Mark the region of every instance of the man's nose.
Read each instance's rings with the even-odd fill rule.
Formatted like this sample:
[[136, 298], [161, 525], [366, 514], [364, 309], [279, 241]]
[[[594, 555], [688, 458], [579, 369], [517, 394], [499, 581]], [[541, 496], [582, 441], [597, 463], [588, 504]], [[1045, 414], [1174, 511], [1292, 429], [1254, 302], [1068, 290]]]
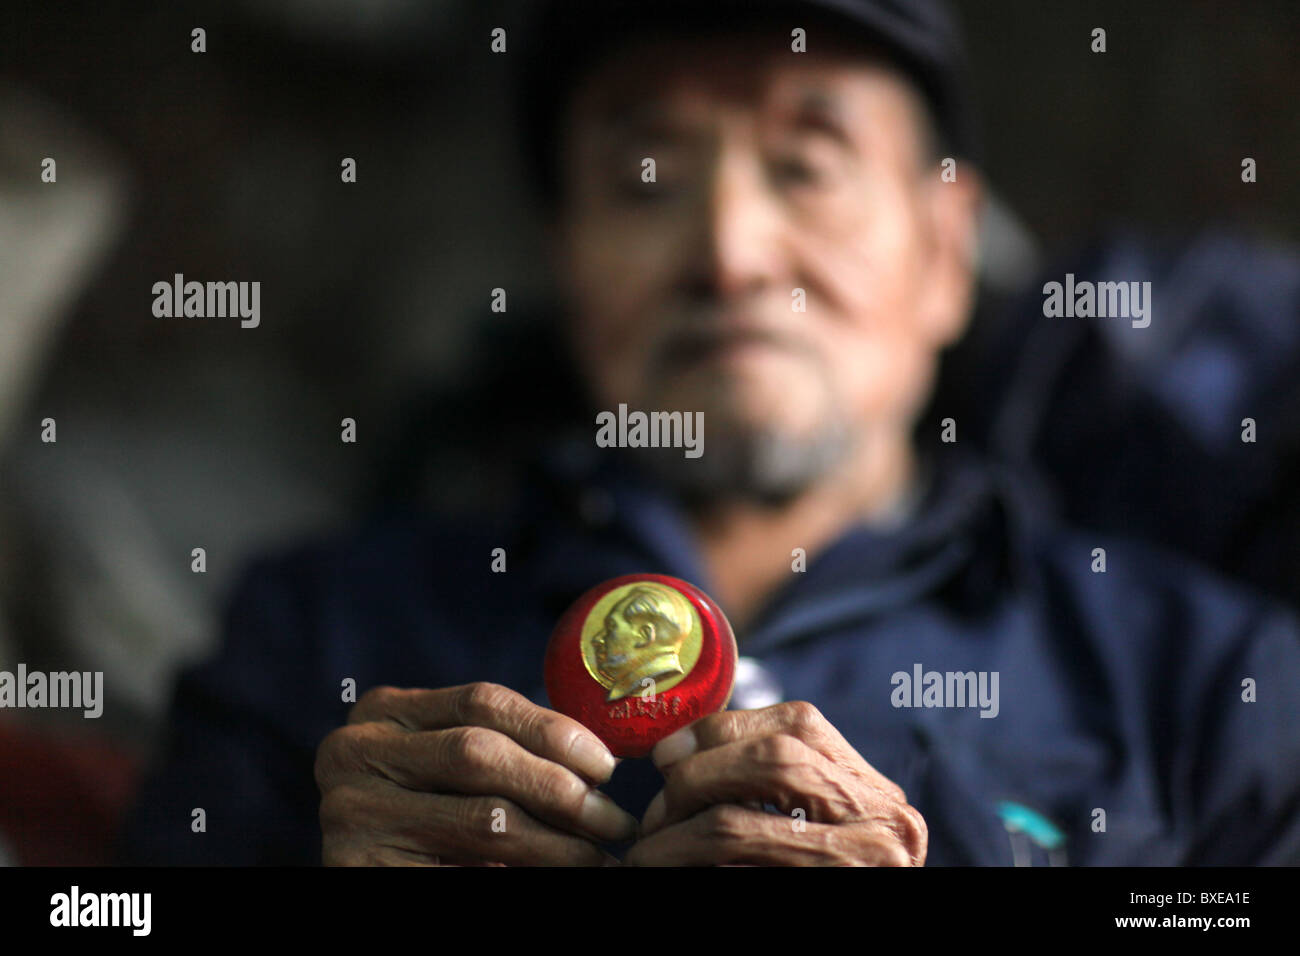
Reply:
[[696, 243], [691, 251], [693, 278], [713, 295], [723, 299], [741, 297], [767, 287], [776, 280], [781, 265], [779, 240], [781, 225], [780, 210], [766, 181], [763, 167], [758, 157], [743, 149], [723, 150], [718, 157], [702, 199]]

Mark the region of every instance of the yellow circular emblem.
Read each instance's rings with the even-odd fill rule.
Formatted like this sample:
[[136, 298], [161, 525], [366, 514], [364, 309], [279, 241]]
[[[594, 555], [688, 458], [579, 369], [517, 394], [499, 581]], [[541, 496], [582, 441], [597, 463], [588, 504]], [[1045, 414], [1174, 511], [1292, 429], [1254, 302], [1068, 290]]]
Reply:
[[689, 599], [674, 588], [652, 581], [639, 581], [613, 589], [599, 599], [587, 616], [582, 628], [581, 647], [584, 664], [590, 675], [609, 691], [608, 701], [636, 694], [648, 695], [661, 693], [677, 685], [691, 672], [701, 654], [702, 628], [698, 613]]

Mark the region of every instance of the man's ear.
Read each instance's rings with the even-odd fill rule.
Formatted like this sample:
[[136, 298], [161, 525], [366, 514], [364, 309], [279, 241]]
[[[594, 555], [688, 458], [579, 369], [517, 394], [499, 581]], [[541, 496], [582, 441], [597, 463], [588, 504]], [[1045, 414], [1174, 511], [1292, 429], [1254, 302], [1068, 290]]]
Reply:
[[922, 228], [927, 236], [925, 286], [922, 290], [922, 308], [920, 313], [935, 347], [942, 348], [958, 340], [964, 332], [974, 304], [978, 263], [978, 225], [983, 196], [983, 180], [975, 165], [959, 161], [945, 182], [944, 167], [937, 164], [924, 174], [926, 180], [921, 184]]

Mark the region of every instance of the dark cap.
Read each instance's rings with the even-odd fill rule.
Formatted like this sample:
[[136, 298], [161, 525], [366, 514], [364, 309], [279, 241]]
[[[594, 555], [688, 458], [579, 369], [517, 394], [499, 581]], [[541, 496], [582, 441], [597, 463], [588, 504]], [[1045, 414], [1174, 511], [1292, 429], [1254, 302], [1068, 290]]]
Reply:
[[855, 35], [872, 42], [922, 93], [947, 150], [957, 157], [978, 160], [978, 151], [965, 74], [965, 59], [959, 31], [943, 0], [541, 0], [527, 26], [515, 81], [515, 102], [520, 115], [524, 148], [543, 198], [553, 200], [557, 181], [555, 140], [561, 111], [574, 84], [598, 57], [619, 43], [656, 28], [680, 35], [696, 31], [740, 28], [754, 21], [788, 16], [791, 29], [805, 25], [799, 18], [808, 17], [810, 50], [817, 42], [815, 27], [832, 28], [840, 35]]

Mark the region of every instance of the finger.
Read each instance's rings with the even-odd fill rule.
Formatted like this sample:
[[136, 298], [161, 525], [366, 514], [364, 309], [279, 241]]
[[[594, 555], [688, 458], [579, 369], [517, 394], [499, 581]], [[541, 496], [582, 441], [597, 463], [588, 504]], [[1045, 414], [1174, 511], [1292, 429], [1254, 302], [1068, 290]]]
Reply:
[[881, 790], [896, 792], [899, 799], [906, 800], [903, 791], [873, 768], [843, 737], [815, 706], [805, 701], [791, 701], [755, 710], [724, 711], [704, 717], [659, 742], [652, 752], [652, 758], [658, 767], [665, 771], [691, 754], [743, 740], [785, 734], [799, 739], [837, 764], [854, 767], [870, 777]]
[[436, 795], [383, 787], [377, 783], [339, 787], [322, 798], [320, 817], [323, 836], [322, 859], [336, 865], [358, 865], [421, 860], [470, 864], [498, 862], [510, 865], [603, 865], [609, 856], [588, 840], [564, 833], [537, 820], [517, 805], [501, 798]]
[[733, 805], [719, 805], [644, 837], [633, 845], [624, 856], [624, 865], [647, 866], [761, 865], [805, 865], [812, 866], [849, 865], [858, 861], [857, 852], [864, 859], [902, 859], [863, 843], [855, 848], [846, 838], [845, 827], [806, 823], [806, 829], [796, 832], [790, 819]]
[[694, 753], [746, 739], [782, 734], [793, 736], [833, 758], [856, 752], [812, 704], [801, 701], [782, 703], [759, 709], [724, 711], [703, 717], [659, 742], [651, 753], [656, 765], [663, 769]]
[[613, 774], [615, 759], [606, 746], [589, 730], [576, 720], [535, 704], [519, 693], [498, 684], [479, 682], [455, 687], [432, 690], [379, 687], [366, 692], [349, 713], [348, 724], [387, 720], [409, 731], [434, 730], [462, 726], [481, 726], [503, 733], [537, 756], [559, 763], [594, 783], [604, 783]]
[[469, 795], [499, 795], [525, 808], [530, 814], [554, 826], [599, 840], [620, 841], [635, 837], [636, 820], [570, 770], [554, 762], [533, 755], [503, 733], [477, 726], [462, 726], [440, 731], [404, 732], [387, 723], [364, 723], [339, 728], [320, 749], [318, 772], [323, 792], [332, 786], [376, 776], [406, 790]]
[[780, 733], [769, 737], [735, 742], [698, 753], [679, 762], [665, 779], [664, 788], [648, 807], [642, 825], [642, 836], [683, 820], [714, 804], [771, 803], [788, 815], [800, 811], [802, 820], [834, 824], [870, 819], [886, 809], [891, 799], [873, 788], [864, 778], [835, 764], [802, 741]]

